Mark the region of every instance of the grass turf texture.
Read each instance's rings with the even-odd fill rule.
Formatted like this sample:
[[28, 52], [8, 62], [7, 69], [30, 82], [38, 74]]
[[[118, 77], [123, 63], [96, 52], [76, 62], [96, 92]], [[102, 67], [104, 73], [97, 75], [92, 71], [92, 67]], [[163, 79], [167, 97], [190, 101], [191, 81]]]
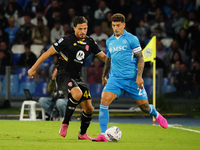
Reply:
[[[133, 150], [137, 149], [140, 150], [146, 149], [151, 150], [186, 150], [190, 149], [195, 150], [200, 150], [200, 133], [191, 132], [173, 128], [163, 129], [159, 126], [147, 125], [121, 124], [114, 124], [110, 123], [108, 126], [114, 125], [119, 127], [122, 131], [122, 139], [118, 142], [95, 142], [82, 140], [78, 140], [78, 133], [80, 126], [80, 122], [71, 122], [69, 127], [67, 136], [65, 138], [61, 137], [58, 133], [61, 123], [62, 122], [56, 121], [14, 121], [0, 120], [0, 150], [24, 150], [22, 149], [30, 150], [34, 149], [35, 150], [44, 149], [55, 150], [59, 149], [60, 150], [64, 149], [71, 150], [98, 150], [107, 149], [120, 150], [124, 150], [128, 149]], [[89, 128], [87, 133], [92, 137], [96, 137], [100, 131], [98, 123], [94, 123], [92, 122]], [[200, 127], [193, 127], [189, 128], [200, 131]]]

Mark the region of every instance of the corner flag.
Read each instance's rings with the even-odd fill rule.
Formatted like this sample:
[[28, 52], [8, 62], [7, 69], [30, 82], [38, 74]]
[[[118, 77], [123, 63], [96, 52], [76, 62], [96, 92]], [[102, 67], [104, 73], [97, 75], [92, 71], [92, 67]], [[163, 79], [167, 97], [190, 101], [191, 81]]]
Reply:
[[[143, 54], [144, 62], [146, 62], [151, 61], [153, 64], [153, 104], [156, 109], [156, 59], [155, 61], [156, 55], [156, 36], [153, 36], [152, 38], [147, 45], [143, 50], [142, 52]], [[155, 125], [155, 119], [153, 116], [153, 125]]]
[[156, 57], [156, 36], [153, 36], [152, 38], [143, 50], [142, 53], [143, 53], [144, 61], [144, 62], [148, 62], [149, 61], [153, 62], [155, 57]]

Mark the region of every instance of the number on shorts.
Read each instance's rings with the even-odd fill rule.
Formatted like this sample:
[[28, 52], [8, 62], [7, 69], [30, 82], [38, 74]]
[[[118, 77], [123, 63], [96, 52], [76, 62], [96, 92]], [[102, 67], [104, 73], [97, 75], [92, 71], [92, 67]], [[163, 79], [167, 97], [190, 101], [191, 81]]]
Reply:
[[141, 89], [139, 89], [139, 91], [138, 95], [142, 95], [146, 93], [145, 90]]
[[86, 90], [83, 95], [85, 98], [91, 97], [90, 92]]

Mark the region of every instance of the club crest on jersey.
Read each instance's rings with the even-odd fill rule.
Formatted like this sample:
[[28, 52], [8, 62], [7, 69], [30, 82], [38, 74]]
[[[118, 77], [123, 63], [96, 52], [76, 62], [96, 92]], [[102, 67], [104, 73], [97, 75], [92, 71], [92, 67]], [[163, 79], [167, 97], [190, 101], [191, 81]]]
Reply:
[[72, 82], [69, 82], [68, 85], [70, 88], [72, 86]]
[[126, 44], [128, 42], [125, 40], [123, 40], [122, 43]]
[[87, 52], [89, 49], [89, 45], [86, 45], [85, 48]]

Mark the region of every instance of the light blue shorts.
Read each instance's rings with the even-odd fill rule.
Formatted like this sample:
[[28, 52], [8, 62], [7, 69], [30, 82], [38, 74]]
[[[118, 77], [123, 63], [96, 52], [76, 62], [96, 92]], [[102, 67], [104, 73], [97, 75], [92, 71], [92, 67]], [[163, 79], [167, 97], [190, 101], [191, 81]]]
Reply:
[[135, 78], [131, 79], [119, 79], [112, 77], [110, 77], [107, 82], [106, 86], [104, 87], [103, 92], [106, 91], [112, 92], [113, 93], [117, 95], [118, 95], [118, 99], [123, 89], [124, 91], [125, 92], [133, 98], [137, 100], [143, 100], [147, 99], [147, 94], [144, 88], [143, 89], [139, 89], [138, 85], [136, 84], [136, 80]]

